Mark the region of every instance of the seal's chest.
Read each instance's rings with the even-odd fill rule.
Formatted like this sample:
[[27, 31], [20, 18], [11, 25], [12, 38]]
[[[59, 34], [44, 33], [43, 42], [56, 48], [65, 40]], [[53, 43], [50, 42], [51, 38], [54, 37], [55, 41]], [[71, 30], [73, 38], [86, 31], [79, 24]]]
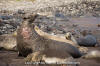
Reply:
[[24, 39], [29, 39], [30, 38], [30, 34], [31, 32], [30, 28], [26, 27], [23, 27], [21, 32], [21, 36], [22, 35]]

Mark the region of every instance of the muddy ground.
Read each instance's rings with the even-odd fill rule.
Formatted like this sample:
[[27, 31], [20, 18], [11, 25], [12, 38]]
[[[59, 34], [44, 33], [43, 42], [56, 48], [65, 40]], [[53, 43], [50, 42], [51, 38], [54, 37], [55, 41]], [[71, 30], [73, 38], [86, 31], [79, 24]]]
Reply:
[[[69, 32], [69, 31], [72, 32], [73, 34], [75, 34], [75, 37], [80, 36], [82, 35], [82, 32], [86, 31], [92, 33], [96, 38], [98, 40], [98, 44], [100, 44], [100, 6], [99, 5], [100, 5], [100, 2], [99, 1], [96, 1], [96, 2], [82, 2], [82, 3], [72, 3], [68, 5], [63, 5], [60, 3], [60, 6], [57, 6], [56, 10], [55, 7], [53, 7], [53, 4], [52, 7], [45, 7], [43, 9], [42, 8], [40, 9], [38, 8], [39, 6], [37, 6], [37, 9], [35, 7], [32, 7], [33, 3], [32, 2], [27, 2], [28, 3], [24, 2], [24, 3], [23, 2], [19, 3], [19, 1], [17, 1], [16, 3], [19, 3], [19, 5], [18, 4], [14, 4], [15, 2], [14, 3], [13, 2], [11, 2], [5, 5], [4, 7], [5, 2], [2, 3], [1, 1], [1, 5], [2, 5], [2, 7], [0, 6], [0, 8], [1, 10], [0, 10], [0, 35], [8, 34], [8, 35], [14, 32], [14, 31], [16, 31], [18, 27], [19, 27], [23, 20], [23, 16], [26, 16], [32, 13], [37, 13], [40, 14], [41, 16], [38, 17], [35, 22], [35, 24], [42, 30], [50, 34], [59, 35], [60, 36], [60, 35], [65, 35], [65, 33]], [[28, 66], [28, 64], [25, 64], [24, 57], [20, 57], [18, 56], [18, 52], [15, 52], [15, 51], [0, 50], [0, 66]], [[94, 60], [87, 60], [87, 59], [77, 58], [77, 59], [75, 59], [78, 62], [80, 63], [79, 66], [88, 66], [91, 65], [91, 66], [100, 66], [100, 61], [98, 62]], [[87, 47], [89, 49], [89, 51], [92, 51], [92, 50], [99, 50], [100, 51], [100, 47]], [[27, 7], [25, 8], [25, 3], [28, 5]], [[37, 66], [33, 64], [29, 64], [29, 65], [32, 65], [32, 66]], [[13, 7], [11, 3], [13, 3], [14, 6]], [[22, 6], [22, 11], [20, 6]], [[41, 5], [40, 6], [44, 6], [43, 4]], [[4, 8], [6, 5], [7, 9], [6, 8]], [[38, 3], [34, 5], [38, 5]], [[36, 11], [33, 10], [36, 9]], [[9, 4], [11, 4], [10, 6]], [[29, 3], [30, 5], [28, 5]], [[7, 7], [9, 5], [9, 7]], [[14, 8], [16, 6], [16, 8]], [[18, 5], [19, 7], [17, 7]], [[30, 8], [28, 8], [29, 6]], [[24, 8], [26, 9], [24, 10]], [[23, 4], [20, 3], [23, 3]], [[47, 5], [47, 4], [44, 4]]]
[[[18, 53], [13, 51], [2, 51], [4, 50], [0, 51], [0, 66], [39, 66], [34, 64], [29, 64], [25, 63], [24, 58], [25, 57], [18, 57]], [[90, 66], [88, 65], [95, 66], [100, 66], [100, 63], [99, 62], [94, 60], [90, 60], [79, 58], [78, 59], [74, 59], [80, 64], [77, 65], [82, 66]], [[99, 48], [100, 51], [100, 48], [98, 47], [93, 47], [89, 47], [89, 50], [98, 49]], [[70, 64], [67, 66], [76, 66], [74, 64]], [[44, 64], [40, 65], [41, 66], [48, 66], [46, 65], [42, 65]], [[51, 66], [50, 64], [49, 66]], [[58, 64], [57, 66], [59, 66]]]

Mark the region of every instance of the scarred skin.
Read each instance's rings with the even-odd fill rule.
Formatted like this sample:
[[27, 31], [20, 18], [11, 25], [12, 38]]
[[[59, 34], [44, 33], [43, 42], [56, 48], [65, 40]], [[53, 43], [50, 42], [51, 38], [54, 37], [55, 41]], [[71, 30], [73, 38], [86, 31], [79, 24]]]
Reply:
[[[18, 33], [17, 38], [17, 47], [20, 54], [22, 54], [22, 56], [26, 56], [25, 57], [31, 54], [36, 52], [40, 52], [42, 56], [43, 55], [46, 55], [48, 57], [53, 57], [64, 58], [68, 58], [70, 56], [71, 58], [71, 56], [75, 58], [81, 57], [81, 54], [77, 48], [68, 43], [58, 41], [46, 38], [47, 37], [43, 37], [36, 32], [35, 29], [35, 25], [31, 22], [35, 20], [36, 16], [36, 15], [32, 17], [33, 19], [32, 20], [30, 19], [26, 21], [25, 20], [19, 29], [18, 28], [17, 35]], [[59, 52], [58, 56], [55, 54]], [[47, 50], [49, 51], [46, 51]], [[62, 55], [59, 55], [60, 54]]]

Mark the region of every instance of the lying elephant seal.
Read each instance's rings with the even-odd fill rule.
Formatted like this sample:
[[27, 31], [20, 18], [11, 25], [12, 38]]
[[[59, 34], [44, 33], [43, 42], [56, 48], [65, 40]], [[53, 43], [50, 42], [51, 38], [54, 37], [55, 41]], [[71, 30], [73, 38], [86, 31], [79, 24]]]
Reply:
[[65, 42], [70, 44], [78, 48], [80, 50], [78, 51], [82, 51], [80, 52], [84, 54], [85, 53], [87, 53], [88, 49], [89, 48], [79, 46], [76, 40], [72, 34], [69, 32], [65, 34], [67, 35], [64, 36], [52, 35], [45, 32], [44, 33], [41, 29], [40, 30], [38, 26], [35, 26], [35, 29], [37, 33], [43, 37], [45, 37], [49, 39], [56, 40], [56, 41]]
[[[74, 57], [71, 57], [68, 53], [69, 57], [65, 58], [61, 58], [56, 56], [56, 57], [47, 56], [47, 55], [40, 52], [34, 52], [36, 53], [29, 54], [27, 57], [26, 59], [25, 57], [25, 61], [30, 62], [34, 62], [32, 63], [39, 62], [39, 64], [43, 64], [41, 65], [45, 64], [45, 66], [48, 66], [48, 64], [51, 66], [67, 66], [68, 65], [72, 66], [76, 66], [80, 63], [74, 63], [76, 64], [67, 63], [69, 62], [73, 62], [73, 63], [77, 61], [72, 58]], [[56, 55], [60, 53], [58, 53], [56, 54], [55, 52]], [[48, 50], [47, 49], [47, 51], [48, 51]], [[64, 54], [64, 53], [63, 52], [63, 54]], [[65, 52], [65, 54], [66, 54], [66, 53]], [[51, 55], [51, 54], [50, 53], [50, 55]]]
[[0, 48], [3, 49], [8, 50], [12, 50], [17, 51], [16, 44], [16, 38], [15, 33], [11, 33], [13, 34], [8, 34], [0, 35]]
[[96, 62], [100, 62], [100, 51], [96, 50], [92, 51], [88, 52], [89, 53], [83, 56], [82, 57], [82, 58], [87, 59], [92, 59], [98, 61]]
[[[73, 46], [68, 43], [58, 41], [50, 39], [49, 39], [45, 37], [40, 36], [35, 30], [35, 26], [32, 22], [36, 19], [37, 15], [32, 16], [28, 21], [28, 19], [22, 23], [22, 24], [18, 30], [17, 33], [18, 34], [17, 37], [17, 46], [18, 50], [21, 55], [26, 57], [27, 56], [32, 53], [37, 52], [38, 52], [38, 51], [43, 53], [47, 55], [49, 54], [49, 51], [52, 51], [50, 53], [52, 57], [56, 57], [56, 53], [60, 53], [59, 54], [61, 53], [62, 54], [57, 56], [59, 57], [62, 56], [62, 58], [66, 58], [70, 56], [66, 55], [68, 54], [73, 57], [76, 58], [81, 57], [81, 54], [77, 48]], [[50, 50], [46, 52], [45, 51], [45, 50]], [[66, 54], [63, 54], [64, 53]], [[63, 56], [64, 55], [66, 56]]]
[[[68, 62], [68, 61], [71, 61], [74, 60], [73, 57], [70, 56], [71, 55], [65, 52], [65, 53], [61, 51], [60, 53], [55, 53], [55, 51], [52, 50], [44, 50], [43, 52], [41, 51], [41, 52], [34, 52], [34, 53], [28, 55], [27, 58], [25, 58], [26, 61], [40, 61], [41, 60], [42, 62], [45, 61], [45, 62], [50, 64], [50, 63], [60, 63], [61, 62], [61, 63]], [[62, 58], [63, 56], [66, 56], [65, 58]], [[63, 55], [61, 55], [61, 52], [62, 52]], [[54, 54], [56, 57], [54, 57]], [[50, 53], [52, 52], [53, 54]], [[56, 52], [58, 51], [56, 50]], [[49, 51], [49, 53], [47, 53]], [[58, 56], [58, 55], [60, 55]], [[67, 58], [66, 58], [67, 57]]]
[[76, 43], [71, 40], [67, 40], [65, 37], [65, 36], [52, 35], [42, 31], [38, 26], [35, 26], [35, 31], [40, 35], [43, 37], [45, 37], [49, 39], [56, 40], [56, 41], [65, 42], [70, 44], [76, 47], [79, 47], [78, 44], [74, 44]]

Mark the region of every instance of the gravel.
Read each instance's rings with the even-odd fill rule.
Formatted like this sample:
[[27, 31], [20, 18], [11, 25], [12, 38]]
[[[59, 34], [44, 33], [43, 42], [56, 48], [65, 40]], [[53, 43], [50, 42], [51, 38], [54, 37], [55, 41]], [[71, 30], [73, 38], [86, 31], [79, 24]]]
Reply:
[[[6, 1], [6, 0], [2, 2], [0, 2], [1, 7], [0, 5], [0, 26], [1, 24], [0, 29], [0, 35], [4, 34], [8, 34], [14, 32], [19, 27], [23, 20], [23, 16], [26, 14], [28, 14], [37, 13], [41, 15], [36, 21], [36, 26], [37, 24], [40, 28], [41, 29], [46, 32], [51, 33], [53, 32], [55, 34], [64, 34], [69, 31], [71, 31], [71, 29], [78, 29], [77, 26], [78, 25], [71, 24], [67, 21], [71, 20], [69, 19], [75, 17], [80, 17], [86, 15], [88, 13], [90, 13], [92, 17], [100, 17], [100, 1], [94, 0], [96, 1], [82, 1], [76, 0], [78, 1], [73, 0], [69, 1], [70, 0], [62, 0], [64, 1], [60, 0], [37, 0], [33, 2], [29, 1], [20, 1], [10, 0]], [[5, 3], [7, 4], [4, 4]], [[76, 31], [78, 30], [75, 30]]]

